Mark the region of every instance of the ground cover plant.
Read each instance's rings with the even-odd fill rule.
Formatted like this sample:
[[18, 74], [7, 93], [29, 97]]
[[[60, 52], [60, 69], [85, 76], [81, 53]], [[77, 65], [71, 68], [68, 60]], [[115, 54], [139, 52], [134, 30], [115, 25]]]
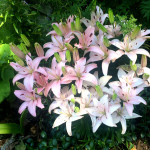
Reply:
[[[28, 49], [32, 47], [29, 41], [25, 35], [21, 33], [21, 38], [26, 50], [25, 52], [20, 46], [20, 50], [16, 45], [12, 44], [10, 46], [13, 52], [16, 56], [15, 62], [9, 63], [18, 73], [13, 79], [13, 84], [16, 84], [19, 90], [15, 90], [14, 94], [23, 101], [18, 111], [22, 115], [19, 127], [16, 123], [15, 126], [21, 129], [16, 133], [23, 133], [23, 124], [27, 111], [34, 117], [39, 117], [37, 114], [37, 108], [43, 109], [45, 116], [50, 117], [50, 127], [55, 129], [52, 130], [52, 135], [58, 131], [64, 133], [74, 137], [78, 132], [77, 138], [87, 136], [89, 140], [81, 140], [81, 145], [77, 146], [73, 143], [69, 143], [71, 138], [63, 136], [61, 140], [57, 139], [61, 134], [56, 135], [54, 139], [49, 141], [45, 132], [41, 132], [40, 143], [36, 144], [31, 137], [27, 141], [23, 139], [18, 146], [30, 149], [38, 148], [39, 149], [47, 149], [51, 148], [56, 149], [65, 149], [70, 146], [74, 149], [97, 149], [98, 147], [104, 149], [114, 148], [130, 149], [134, 147], [130, 140], [126, 140], [131, 136], [135, 142], [137, 137], [133, 131], [136, 127], [131, 122], [128, 134], [122, 137], [120, 133], [125, 134], [127, 127], [127, 120], [143, 117], [138, 106], [141, 102], [146, 105], [149, 103], [144, 89], [149, 89], [150, 69], [148, 68], [149, 54], [145, 47], [145, 42], [149, 37], [150, 30], [142, 30], [140, 25], [136, 25], [136, 19], [132, 15], [129, 20], [125, 17], [115, 16], [110, 8], [105, 14], [100, 7], [96, 5], [96, 9], [92, 9], [91, 18], [87, 19], [76, 15], [69, 16], [67, 20], [52, 24], [53, 30], [47, 34], [52, 40], [46, 43], [42, 46], [36, 42], [34, 46], [37, 57], [31, 54]], [[102, 134], [100, 128], [107, 129], [103, 131], [104, 137], [97, 141], [95, 137], [100, 138], [95, 132]], [[144, 132], [138, 135], [142, 138], [145, 136]], [[50, 114], [46, 115], [48, 106]], [[142, 106], [144, 108], [149, 108], [149, 106]], [[13, 126], [15, 124], [9, 124], [9, 127]], [[96, 134], [91, 137], [92, 132]], [[149, 134], [149, 127], [146, 130]], [[43, 111], [38, 109], [38, 113]], [[86, 129], [83, 127], [88, 124]], [[57, 127], [61, 125], [62, 129]], [[108, 126], [114, 128], [106, 128]], [[59, 114], [54, 116], [54, 113]], [[93, 143], [90, 142], [93, 138]], [[118, 142], [115, 142], [116, 138]], [[120, 147], [121, 143], [123, 147]], [[148, 133], [146, 136], [149, 137]]]

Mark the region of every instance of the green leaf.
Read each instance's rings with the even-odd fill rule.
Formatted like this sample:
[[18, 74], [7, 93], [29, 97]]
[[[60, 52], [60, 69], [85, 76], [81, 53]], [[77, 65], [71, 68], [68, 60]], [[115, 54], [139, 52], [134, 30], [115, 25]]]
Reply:
[[0, 81], [0, 104], [8, 95], [9, 97], [10, 91], [10, 85], [9, 81]]
[[107, 32], [107, 30], [101, 23], [97, 21], [96, 24], [97, 27], [105, 33]]
[[14, 22], [13, 25], [13, 26], [17, 34], [19, 33], [17, 28]]
[[114, 22], [114, 17], [112, 9], [109, 8], [108, 13], [110, 23], [113, 24]]
[[20, 128], [22, 134], [24, 131], [24, 122], [26, 118], [27, 112], [28, 114], [27, 108], [26, 111], [25, 109], [21, 115], [20, 120]]
[[0, 134], [16, 134], [20, 133], [20, 126], [18, 124], [14, 123], [7, 123], [3, 124], [0, 124]]
[[59, 28], [59, 27], [54, 24], [52, 25], [54, 26], [52, 26], [55, 31], [57, 34], [57, 35], [62, 36], [62, 32]]
[[14, 77], [14, 70], [11, 66], [7, 65], [3, 65], [1, 73], [1, 77], [3, 81], [4, 79], [6, 81], [7, 80], [8, 81]]
[[0, 26], [1, 28], [4, 24], [4, 22], [1, 22]]
[[6, 23], [6, 21], [8, 16], [8, 11], [6, 11], [4, 19]]
[[3, 44], [1, 45], [0, 46], [0, 60], [4, 60], [7, 61], [8, 60], [8, 56], [12, 55], [11, 54], [10, 48], [9, 44]]
[[26, 150], [26, 146], [23, 142], [22, 140], [16, 147], [15, 145], [15, 150]]

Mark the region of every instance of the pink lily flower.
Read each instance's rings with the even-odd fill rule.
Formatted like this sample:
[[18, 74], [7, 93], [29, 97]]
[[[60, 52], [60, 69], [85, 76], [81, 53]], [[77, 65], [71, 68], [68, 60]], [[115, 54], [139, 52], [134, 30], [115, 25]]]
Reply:
[[136, 118], [141, 117], [141, 116], [135, 113], [132, 113], [132, 116], [130, 116], [125, 108], [121, 107], [119, 109], [112, 114], [113, 120], [115, 124], [119, 122], [121, 122], [122, 128], [122, 134], [126, 134], [125, 133], [127, 129], [126, 119], [132, 119]]
[[64, 107], [63, 105], [61, 108], [62, 109], [56, 109], [55, 108], [54, 113], [59, 114], [59, 115], [54, 122], [53, 126], [52, 128], [56, 127], [66, 122], [66, 129], [69, 136], [72, 136], [72, 132], [71, 127], [72, 122], [78, 120], [82, 118], [84, 116], [80, 116], [83, 115], [79, 112], [75, 113], [75, 105], [71, 103], [70, 106], [68, 103], [68, 105]]
[[140, 86], [140, 85], [144, 84], [144, 80], [140, 78], [136, 77], [135, 76], [135, 72], [131, 70], [131, 71], [128, 72], [128, 74], [122, 69], [120, 68], [118, 72], [118, 77], [120, 81], [121, 85], [119, 86], [126, 86], [127, 85], [133, 88], [136, 87]]
[[[113, 76], [103, 76], [99, 78], [98, 75], [98, 71], [96, 71], [95, 70], [94, 75], [97, 79], [98, 83], [97, 85], [99, 86], [102, 91], [103, 92], [107, 94], [113, 93], [112, 92], [112, 91], [106, 87], [106, 85], [112, 77]], [[95, 88], [95, 85], [89, 82], [85, 81], [84, 80], [83, 85], [84, 87], [89, 90], [89, 91], [92, 95], [93, 96], [97, 98], [100, 98]]]
[[119, 25], [105, 25], [105, 29], [106, 28], [108, 33], [106, 34], [105, 34], [108, 39], [113, 38], [120, 35], [121, 33], [122, 35], [121, 28]]
[[24, 101], [21, 105], [18, 111], [20, 114], [28, 107], [28, 110], [31, 115], [35, 117], [36, 117], [36, 106], [42, 109], [44, 108], [44, 106], [41, 102], [41, 97], [39, 95], [35, 94], [35, 91], [31, 91], [28, 89], [26, 90], [15, 90], [14, 94], [17, 96], [15, 97], [17, 97], [23, 101]]
[[72, 94], [72, 90], [68, 88], [70, 87], [66, 86], [62, 88], [60, 93], [60, 97], [55, 97], [54, 99], [56, 100], [52, 102], [49, 107], [49, 112], [50, 114], [52, 110], [63, 105], [69, 104], [68, 103], [69, 100], [70, 102], [73, 97], [74, 99], [74, 95]]
[[89, 72], [98, 66], [95, 64], [90, 64], [86, 65], [86, 58], [83, 57], [81, 58], [75, 63], [75, 67], [74, 68], [69, 66], [66, 66], [67, 73], [66, 74], [63, 78], [63, 81], [68, 81], [72, 82], [70, 81], [75, 80], [75, 83], [77, 87], [78, 91], [78, 93], [81, 93], [82, 86], [83, 80], [88, 81], [96, 85], [97, 84], [97, 80], [94, 75], [93, 75], [90, 73]]
[[145, 40], [150, 38], [150, 36], [145, 36], [149, 34], [150, 34], [150, 30], [140, 30], [136, 38], [141, 38], [145, 39]]
[[87, 61], [88, 63], [91, 62], [102, 60], [103, 60], [102, 63], [102, 70], [104, 75], [106, 76], [108, 72], [108, 68], [111, 61], [113, 62], [117, 59], [122, 56], [122, 52], [120, 50], [116, 51], [110, 50], [103, 44], [103, 36], [101, 36], [98, 41], [98, 45], [100, 46], [90, 46], [87, 51], [91, 52], [89, 60]]
[[24, 66], [21, 66], [17, 63], [11, 62], [10, 64], [17, 72], [18, 70], [18, 74], [13, 78], [13, 84], [17, 81], [23, 78], [24, 78], [24, 83], [25, 87], [31, 91], [32, 91], [33, 87], [34, 79], [34, 73], [37, 72], [38, 72], [44, 75], [47, 75], [46, 71], [41, 67], [38, 67], [40, 62], [44, 57], [38, 57], [33, 60], [27, 55], [26, 56], [26, 62], [28, 66], [22, 67]]
[[127, 111], [124, 107], [120, 107], [119, 109], [112, 114], [113, 120], [116, 125], [118, 122], [121, 122], [122, 128], [122, 134], [125, 134], [126, 130], [127, 130], [126, 119], [131, 119], [141, 117], [141, 116], [135, 113], [132, 113], [132, 116], [129, 115]]
[[69, 81], [63, 81], [61, 75], [62, 77], [63, 72], [62, 74], [62, 68], [64, 65], [65, 64], [61, 62], [59, 63], [56, 62], [56, 58], [54, 57], [52, 61], [51, 68], [52, 69], [46, 68], [47, 75], [49, 80], [51, 80], [50, 83], [48, 83], [45, 89], [44, 95], [47, 96], [50, 89], [51, 89], [54, 94], [56, 97], [60, 97], [60, 94], [61, 84], [67, 84], [71, 81], [67, 82]]
[[52, 34], [51, 40], [52, 38], [52, 42], [45, 43], [43, 47], [45, 48], [49, 48], [46, 53], [45, 56], [47, 58], [52, 57], [50, 56], [54, 55], [55, 52], [58, 52], [61, 58], [64, 59], [67, 48], [65, 47], [65, 43], [70, 43], [70, 42], [74, 37], [75, 36], [71, 36], [67, 38], [63, 39], [63, 37], [59, 36], [53, 36]]
[[38, 94], [42, 92], [46, 87], [48, 83], [48, 77], [43, 75], [44, 74], [36, 73], [35, 72], [34, 77], [35, 83], [37, 88], [37, 92]]
[[94, 32], [95, 28], [90, 26], [85, 30], [85, 32], [84, 33], [78, 32], [74, 32], [74, 34], [78, 37], [79, 41], [79, 44], [75, 44], [76, 47], [83, 49], [83, 50], [87, 48], [94, 42], [95, 42], [95, 37]]
[[93, 132], [96, 132], [100, 125], [103, 123], [108, 126], [112, 127], [116, 127], [116, 126], [113, 121], [112, 114], [114, 112], [120, 107], [120, 104], [109, 105], [109, 102], [108, 95], [104, 95], [100, 100], [99, 102], [96, 98], [93, 98], [94, 107], [88, 108], [87, 109], [88, 112], [91, 116], [92, 114], [92, 122]]
[[106, 18], [107, 16], [108, 18], [108, 14], [104, 14], [101, 8], [97, 6], [96, 7], [96, 12], [93, 11], [91, 14], [91, 20], [84, 18], [81, 19], [81, 23], [82, 21], [85, 25], [87, 27], [91, 26], [97, 28], [96, 26], [96, 22], [98, 21], [102, 24], [104, 24], [104, 22]]
[[[61, 23], [57, 24], [59, 23], [53, 23], [52, 26], [54, 24], [59, 27], [60, 31], [61, 29], [62, 34], [65, 38], [70, 37], [70, 36], [72, 33], [71, 26], [71, 22], [74, 22], [74, 16], [72, 15], [73, 16], [69, 16], [69, 18], [68, 18], [66, 23], [59, 22]], [[54, 31], [50, 31], [46, 36], [51, 35], [57, 36], [57, 33], [53, 30]]]
[[136, 88], [131, 88], [130, 86], [126, 85], [120, 86], [121, 84], [115, 81], [110, 83], [109, 84], [109, 85], [115, 92], [120, 99], [123, 100], [123, 103], [127, 110], [130, 116], [132, 116], [133, 108], [134, 110], [133, 104], [137, 105], [141, 103], [145, 104], [146, 106], [146, 101], [141, 97], [137, 95], [140, 93], [143, 89], [144, 91], [144, 87], [143, 85], [139, 86]]
[[82, 112], [82, 114], [88, 114], [88, 111], [86, 109], [94, 106], [93, 103], [93, 96], [88, 89], [84, 89], [84, 87], [81, 92], [81, 97], [75, 97], [75, 101], [80, 104], [80, 112]]
[[117, 40], [113, 40], [112, 39], [111, 44], [117, 47], [121, 50], [122, 50], [123, 53], [128, 56], [131, 61], [132, 61], [134, 65], [137, 59], [137, 54], [140, 54], [145, 55], [149, 57], [150, 56], [148, 52], [149, 51], [144, 50], [146, 49], [141, 49], [140, 46], [145, 42], [146, 38], [138, 38], [134, 40], [131, 41], [128, 35], [127, 34], [124, 38], [124, 42], [121, 42]]

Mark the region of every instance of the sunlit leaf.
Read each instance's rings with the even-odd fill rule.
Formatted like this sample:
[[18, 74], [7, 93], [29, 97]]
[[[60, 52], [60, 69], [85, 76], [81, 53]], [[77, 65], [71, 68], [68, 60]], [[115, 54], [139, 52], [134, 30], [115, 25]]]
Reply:
[[20, 126], [18, 124], [14, 123], [7, 123], [3, 124], [0, 124], [0, 134], [16, 134], [20, 133]]

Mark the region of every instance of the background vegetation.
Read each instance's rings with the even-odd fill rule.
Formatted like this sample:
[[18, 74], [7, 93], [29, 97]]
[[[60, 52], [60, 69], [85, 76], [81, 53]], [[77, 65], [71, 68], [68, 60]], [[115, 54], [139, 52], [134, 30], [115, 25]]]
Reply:
[[[23, 34], [29, 39], [31, 46], [27, 49], [34, 54], [34, 43], [37, 42], [42, 45], [50, 40], [50, 36], [46, 37], [46, 35], [52, 28], [51, 24], [54, 22], [59, 22], [66, 19], [71, 15], [77, 15], [81, 17], [85, 17], [90, 19], [90, 12], [95, 9], [95, 5], [99, 5], [107, 13], [109, 8], [113, 9], [114, 14], [123, 17], [118, 17], [118, 19], [130, 19], [133, 25], [136, 21], [136, 24], [142, 24], [142, 28], [146, 29], [150, 29], [150, 0], [112, 0], [114, 1], [106, 0], [99, 1], [93, 0], [37, 0], [1, 0], [0, 5], [0, 123], [14, 122], [21, 125], [19, 122], [19, 116], [17, 112], [18, 106], [20, 105], [20, 101], [14, 98], [13, 93], [14, 89], [12, 83], [12, 79], [14, 75], [13, 71], [9, 66], [9, 62], [14, 59], [13, 55], [10, 50], [9, 45], [12, 42], [20, 46], [23, 42], [20, 35]], [[55, 117], [53, 114], [52, 116], [46, 115], [47, 109], [41, 113], [39, 113], [37, 118], [33, 118], [27, 114], [24, 125], [24, 136], [12, 136], [0, 135], [1, 145], [4, 144], [2, 148], [12, 147], [19, 150], [21, 148], [22, 150], [26, 148], [30, 150], [35, 149], [51, 149], [55, 150], [60, 149], [92, 149], [90, 150], [99, 149], [107, 150], [111, 148], [114, 149], [131, 149], [140, 140], [147, 143], [150, 138], [150, 92], [149, 87], [142, 95], [147, 101], [147, 106], [140, 105], [135, 111], [144, 117], [130, 121], [126, 135], [121, 135], [121, 127], [116, 129], [104, 127], [106, 128], [101, 127], [96, 134], [92, 134], [90, 125], [86, 127], [83, 122], [78, 122], [77, 128], [73, 128], [74, 133], [72, 138], [67, 136], [64, 124], [60, 128], [52, 129], [52, 124]], [[150, 50], [149, 41], [147, 41], [145, 46]], [[86, 118], [85, 121], [86, 122], [90, 118]], [[128, 27], [124, 28], [128, 31]], [[6, 143], [6, 139], [10, 138]]]

